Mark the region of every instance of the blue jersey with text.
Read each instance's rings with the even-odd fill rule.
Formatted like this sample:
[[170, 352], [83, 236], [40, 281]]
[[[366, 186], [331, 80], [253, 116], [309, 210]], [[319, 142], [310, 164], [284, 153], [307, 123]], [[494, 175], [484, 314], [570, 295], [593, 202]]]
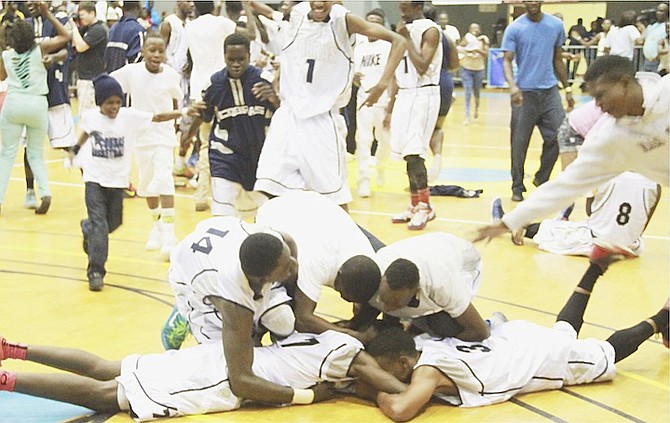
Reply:
[[205, 91], [203, 99], [209, 107], [202, 113], [205, 121], [213, 121], [209, 139], [209, 155], [211, 176], [222, 178], [241, 184], [245, 190], [252, 191], [254, 187], [259, 156], [265, 140], [266, 130], [275, 109], [269, 102], [257, 99], [252, 92], [252, 87], [257, 83], [271, 84], [263, 75], [263, 71], [250, 65], [239, 79], [229, 78], [227, 69], [214, 73], [211, 78], [211, 84]]
[[[49, 92], [47, 96], [49, 108], [62, 104], [70, 104], [68, 73], [69, 75], [69, 65], [73, 58], [70, 42], [67, 46], [68, 52], [68, 58], [62, 63], [53, 63], [51, 67], [47, 70], [47, 84], [49, 88]], [[36, 42], [39, 43], [44, 40], [55, 37], [58, 33], [51, 22], [39, 16], [29, 20], [33, 27]], [[68, 17], [58, 19], [65, 26], [68, 22]]]

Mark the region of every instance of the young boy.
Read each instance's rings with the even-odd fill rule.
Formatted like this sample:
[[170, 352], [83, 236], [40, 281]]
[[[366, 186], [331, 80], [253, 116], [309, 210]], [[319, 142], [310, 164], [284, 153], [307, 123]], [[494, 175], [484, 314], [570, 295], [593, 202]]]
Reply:
[[224, 40], [224, 55], [226, 68], [211, 75], [210, 85], [204, 91], [202, 107], [206, 107], [201, 118], [197, 118], [182, 139], [191, 141], [202, 121], [212, 121], [212, 128], [209, 135], [209, 163], [212, 180], [212, 214], [216, 216], [230, 215], [242, 218], [255, 213], [258, 208], [268, 198], [263, 194], [254, 190], [258, 162], [272, 114], [279, 105], [279, 99], [272, 87], [269, 73], [249, 65], [250, 57], [250, 41], [242, 34], [231, 34]]
[[156, 114], [135, 109], [122, 107], [123, 90], [115, 79], [104, 74], [94, 81], [95, 101], [100, 109], [91, 109], [82, 114], [81, 123], [82, 134], [73, 150], [75, 164], [83, 169], [83, 179], [85, 183], [85, 201], [89, 218], [80, 221], [84, 239], [83, 246], [89, 260], [87, 273], [90, 291], [100, 291], [103, 287], [103, 281], [109, 246], [108, 235], [122, 224], [123, 193], [129, 182], [131, 167], [131, 154], [137, 140], [150, 126], [151, 122], [159, 122], [171, 120], [186, 114], [175, 110]]
[[[175, 213], [174, 204], [174, 183], [172, 175], [173, 154], [177, 141], [174, 125], [170, 122], [160, 122], [151, 124], [151, 129], [137, 139], [136, 160], [139, 172], [138, 195], [145, 198], [154, 224], [148, 240], [145, 246], [145, 250], [159, 250], [165, 259], [169, 259], [170, 250], [177, 243], [174, 228]], [[159, 33], [149, 33], [146, 38], [142, 51], [144, 62], [129, 64], [110, 74], [120, 83], [124, 92], [128, 94], [132, 106], [139, 110], [153, 113], [176, 108], [183, 95], [180, 85], [180, 76], [173, 68], [163, 65], [166, 59], [166, 45]]]

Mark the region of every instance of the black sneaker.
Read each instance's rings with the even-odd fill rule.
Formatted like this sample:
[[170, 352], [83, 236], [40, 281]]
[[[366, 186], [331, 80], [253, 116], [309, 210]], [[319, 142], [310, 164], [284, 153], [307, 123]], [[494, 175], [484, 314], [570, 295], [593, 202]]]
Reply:
[[90, 275], [88, 279], [89, 283], [89, 290], [92, 291], [97, 292], [102, 290], [104, 285], [103, 276], [99, 273], [95, 272]]
[[492, 201], [491, 206], [491, 215], [493, 223], [499, 223], [502, 219], [504, 215], [505, 214], [502, 206], [502, 202], [500, 197], [497, 197]]
[[524, 201], [524, 198], [522, 193], [520, 192], [513, 192], [513, 194], [511, 198], [511, 200], [515, 202], [519, 202]]

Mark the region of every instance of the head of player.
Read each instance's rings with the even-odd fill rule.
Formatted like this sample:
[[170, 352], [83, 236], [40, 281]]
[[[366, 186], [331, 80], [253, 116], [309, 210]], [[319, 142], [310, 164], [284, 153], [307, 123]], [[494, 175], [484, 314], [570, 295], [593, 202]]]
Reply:
[[325, 22], [329, 15], [333, 5], [334, 1], [310, 1], [311, 10], [309, 14], [310, 19], [316, 22]]
[[635, 78], [636, 71], [632, 62], [624, 57], [613, 55], [606, 55], [594, 61], [589, 67], [584, 76], [584, 80], [589, 92], [594, 98], [598, 106], [605, 112], [618, 119], [627, 115], [642, 115], [643, 96], [641, 87]]
[[420, 353], [416, 350], [416, 346], [414, 340], [411, 335], [400, 328], [388, 328], [383, 331], [370, 342], [366, 347], [366, 351], [375, 358], [381, 367], [402, 382], [406, 383], [410, 381], [413, 370], [418, 360]]
[[26, 2], [26, 6], [32, 18], [34, 18], [38, 17], [42, 15], [41, 11], [39, 7], [39, 2], [34, 0], [30, 0]]
[[176, 2], [177, 4], [177, 13], [178, 15], [183, 17], [187, 17], [192, 15], [195, 8], [195, 4], [193, 0], [186, 1], [180, 0]]
[[391, 263], [382, 276], [379, 289], [379, 298], [383, 304], [384, 312], [392, 312], [406, 307], [415, 296], [418, 290], [420, 277], [418, 267], [412, 262], [406, 259], [400, 258]]
[[410, 23], [417, 19], [424, 18], [423, 10], [425, 2], [423, 1], [416, 1], [404, 0], [399, 2], [399, 10], [402, 21], [406, 23]]
[[[385, 14], [383, 10], [379, 8], [376, 8], [369, 11], [366, 15], [366, 21], [369, 22], [378, 24], [384, 26], [385, 24]], [[372, 42], [378, 40], [368, 37], [369, 41]]]
[[257, 233], [249, 236], [242, 242], [239, 252], [239, 257], [242, 270], [249, 281], [250, 285], [254, 291], [260, 291], [263, 285], [275, 282], [287, 283], [293, 281], [297, 275], [298, 263], [296, 259], [292, 257], [289, 246], [283, 241], [277, 237], [266, 233]]
[[144, 59], [146, 69], [151, 73], [160, 73], [162, 65], [166, 59], [166, 46], [165, 41], [159, 32], [149, 32], [146, 36], [142, 49], [142, 55]]
[[379, 288], [381, 277], [381, 273], [377, 264], [369, 257], [362, 255], [356, 255], [344, 262], [340, 268], [334, 282], [334, 287], [344, 300], [356, 303], [367, 303]]
[[229, 78], [239, 79], [248, 67], [250, 60], [250, 43], [247, 37], [239, 33], [234, 33], [225, 38], [224, 44], [224, 58], [228, 72]]

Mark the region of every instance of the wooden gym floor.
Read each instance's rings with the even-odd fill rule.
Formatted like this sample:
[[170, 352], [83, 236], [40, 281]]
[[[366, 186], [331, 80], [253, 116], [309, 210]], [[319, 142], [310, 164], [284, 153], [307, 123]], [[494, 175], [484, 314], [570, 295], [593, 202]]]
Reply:
[[[58, 345], [84, 349], [115, 360], [128, 354], [161, 352], [160, 331], [174, 301], [166, 280], [168, 265], [157, 253], [145, 251], [143, 247], [150, 230], [150, 222], [143, 199], [126, 199], [123, 225], [111, 237], [106, 288], [100, 293], [89, 292], [86, 279], [86, 257], [81, 248], [80, 219], [84, 217], [83, 188], [78, 171], [63, 170], [61, 154], [48, 149], [49, 171], [53, 194], [52, 208], [46, 216], [37, 216], [22, 206], [25, 190], [21, 156], [17, 159], [0, 220], [0, 333], [9, 339], [30, 344]], [[669, 418], [668, 350], [654, 337], [642, 345], [637, 353], [618, 364], [618, 375], [613, 382], [524, 395], [504, 404], [476, 409], [460, 409], [438, 404], [429, 405], [416, 421], [606, 421], [667, 422]], [[426, 231], [445, 231], [470, 239], [477, 227], [490, 221], [489, 206], [492, 199], [501, 195], [505, 208], [512, 209], [509, 175], [509, 96], [502, 91], [484, 90], [480, 118], [463, 127], [463, 100], [461, 90], [445, 124], [444, 168], [438, 183], [460, 185], [472, 189], [485, 189], [480, 199], [432, 197], [438, 218], [429, 224]], [[484, 259], [483, 284], [474, 302], [484, 317], [499, 309], [511, 319], [525, 319], [549, 326], [587, 267], [587, 258], [558, 256], [540, 251], [530, 245], [514, 247], [508, 237], [478, 245]], [[582, 337], [606, 338], [614, 329], [628, 327], [655, 313], [668, 298], [669, 264], [668, 195], [665, 187], [662, 200], [645, 234], [646, 251], [638, 259], [615, 264], [598, 283], [586, 313]], [[223, 414], [182, 418], [174, 421], [385, 421], [383, 415], [371, 404], [345, 397], [315, 405], [279, 408], [253, 407]], [[401, 225], [391, 225], [389, 216], [403, 209], [407, 203], [406, 178], [402, 163], [390, 163], [385, 187], [372, 186], [373, 194], [369, 199], [356, 198], [350, 206], [352, 218], [388, 243], [413, 235]], [[127, 414], [90, 416], [89, 410], [4, 392], [0, 396], [0, 422], [132, 421]], [[179, 188], [177, 202], [177, 234], [183, 238], [208, 213], [194, 213], [189, 189]], [[331, 318], [346, 318], [351, 310], [333, 290], [325, 290], [318, 311]], [[528, 155], [527, 172], [531, 176], [538, 165], [540, 141], [536, 132]], [[46, 372], [53, 371], [30, 363], [6, 361], [3, 368], [16, 371]], [[353, 160], [350, 164], [350, 186], [355, 194], [356, 171]], [[573, 219], [584, 218], [583, 201], [579, 201]]]

